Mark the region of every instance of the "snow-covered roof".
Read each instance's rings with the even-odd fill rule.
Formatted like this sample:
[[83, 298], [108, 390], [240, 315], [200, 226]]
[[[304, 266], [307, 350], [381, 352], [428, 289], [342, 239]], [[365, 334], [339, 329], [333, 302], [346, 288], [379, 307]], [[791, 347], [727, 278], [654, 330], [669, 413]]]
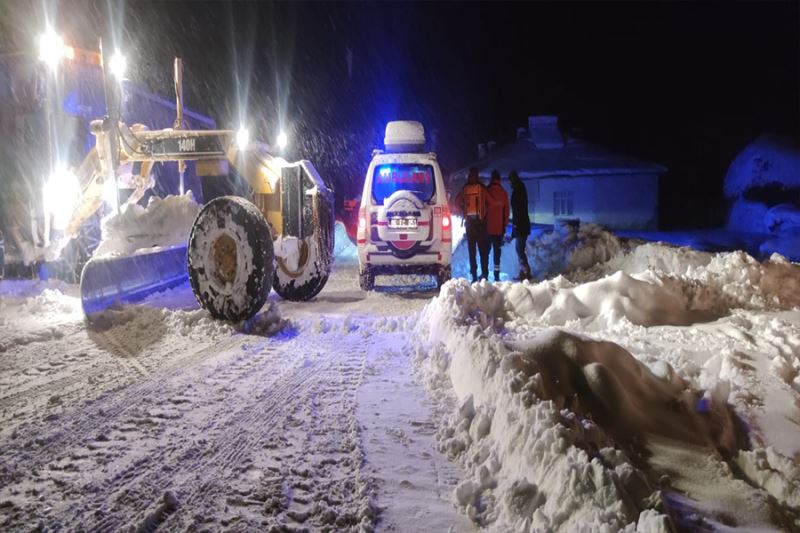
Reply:
[[[631, 174], [664, 174], [667, 170], [666, 166], [636, 158], [619, 154], [599, 146], [575, 138], [567, 139], [562, 148], [538, 148], [532, 138], [520, 138], [503, 147], [472, 165], [478, 168], [481, 176], [488, 177], [494, 169], [506, 177], [510, 171], [516, 170], [522, 179], [559, 176], [568, 177]], [[458, 180], [466, 178], [467, 167], [452, 174], [452, 179]]]
[[771, 136], [762, 136], [747, 145], [733, 160], [730, 165], [724, 181], [724, 191], [727, 198], [734, 198], [742, 196], [747, 190], [761, 187], [778, 186], [787, 189], [800, 188], [800, 147], [789, 140]]
[[531, 139], [536, 148], [541, 149], [555, 149], [562, 148], [565, 142], [564, 138], [558, 126], [558, 116], [531, 116], [528, 121]]

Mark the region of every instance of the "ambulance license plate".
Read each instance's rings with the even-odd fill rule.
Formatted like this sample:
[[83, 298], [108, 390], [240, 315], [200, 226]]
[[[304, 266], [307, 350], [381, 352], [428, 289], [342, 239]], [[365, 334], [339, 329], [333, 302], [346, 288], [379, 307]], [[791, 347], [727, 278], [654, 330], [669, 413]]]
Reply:
[[416, 217], [394, 217], [389, 220], [389, 228], [394, 229], [416, 229], [418, 224]]

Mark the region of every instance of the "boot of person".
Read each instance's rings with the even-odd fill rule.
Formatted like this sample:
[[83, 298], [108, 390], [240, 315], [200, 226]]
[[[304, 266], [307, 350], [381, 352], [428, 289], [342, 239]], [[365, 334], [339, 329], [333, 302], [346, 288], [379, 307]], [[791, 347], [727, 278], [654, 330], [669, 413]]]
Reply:
[[513, 277], [514, 281], [519, 281], [530, 280], [532, 279], [532, 275], [529, 268], [521, 268], [520, 272], [518, 276], [514, 278]]
[[495, 282], [499, 282], [500, 280], [500, 270], [499, 268], [495, 268], [494, 271], [494, 280]]

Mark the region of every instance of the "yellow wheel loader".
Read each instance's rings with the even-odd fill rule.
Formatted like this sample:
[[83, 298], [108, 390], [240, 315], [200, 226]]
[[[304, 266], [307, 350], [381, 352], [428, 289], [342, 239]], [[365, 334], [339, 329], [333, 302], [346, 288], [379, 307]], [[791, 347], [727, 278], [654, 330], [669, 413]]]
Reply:
[[115, 180], [120, 166], [141, 161], [139, 176], [134, 177], [139, 186], [129, 201], [137, 201], [150, 182], [149, 173], [154, 162], [178, 161], [182, 191], [185, 161], [196, 161], [196, 175], [203, 177], [224, 177], [235, 173], [247, 182], [251, 191], [249, 197], [227, 196], [215, 198], [202, 208], [194, 223], [186, 245], [161, 249], [150, 249], [122, 257], [93, 258], [86, 263], [81, 275], [81, 295], [84, 312], [90, 320], [99, 312], [121, 302], [134, 301], [189, 280], [198, 302], [216, 318], [237, 321], [253, 317], [265, 303], [271, 288], [284, 298], [292, 300], [309, 300], [322, 290], [328, 278], [333, 259], [334, 227], [333, 194], [309, 161], [290, 163], [270, 153], [269, 147], [258, 143], [237, 144], [235, 132], [228, 130], [182, 130], [181, 62], [176, 58], [175, 69], [177, 118], [173, 129], [150, 131], [141, 125], [127, 126], [118, 120], [118, 87], [106, 80], [106, 97], [109, 113], [104, 119], [92, 121], [92, 132], [96, 138], [96, 146], [85, 162], [82, 200], [70, 223], [67, 234], [73, 231], [100, 206], [107, 180]]

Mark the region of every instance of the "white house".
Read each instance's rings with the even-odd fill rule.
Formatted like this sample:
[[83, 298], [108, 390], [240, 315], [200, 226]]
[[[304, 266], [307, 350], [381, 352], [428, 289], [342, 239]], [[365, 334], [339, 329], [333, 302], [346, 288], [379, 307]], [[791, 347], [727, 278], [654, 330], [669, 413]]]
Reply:
[[[530, 116], [527, 129], [519, 128], [517, 141], [494, 150], [492, 143], [478, 147], [482, 158], [472, 165], [478, 168], [485, 184], [493, 170], [499, 170], [505, 187], [511, 192], [507, 179], [510, 172], [515, 169], [528, 189], [530, 219], [533, 223], [552, 224], [558, 219], [566, 218], [601, 224], [614, 229], [652, 229], [657, 227], [658, 215], [658, 180], [668, 169], [662, 165], [621, 155], [578, 139], [566, 138], [559, 129], [557, 116]], [[468, 167], [460, 170], [450, 176], [453, 193], [461, 188], [468, 172]]]

